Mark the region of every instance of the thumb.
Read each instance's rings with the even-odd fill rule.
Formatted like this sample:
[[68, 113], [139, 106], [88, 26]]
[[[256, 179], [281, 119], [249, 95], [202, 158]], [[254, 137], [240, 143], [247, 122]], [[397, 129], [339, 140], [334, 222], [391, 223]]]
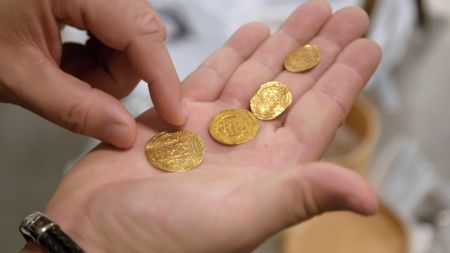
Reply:
[[134, 143], [136, 136], [136, 124], [133, 118], [118, 100], [103, 91], [93, 88], [88, 84], [62, 71], [52, 62], [43, 56], [36, 59], [36, 54], [26, 54], [26, 57], [33, 58], [26, 62], [34, 62], [34, 64], [24, 64], [21, 69], [20, 78], [14, 85], [13, 90], [17, 99], [16, 103], [73, 132], [94, 137], [120, 148], [128, 148]]
[[376, 194], [360, 176], [349, 170], [345, 169], [333, 164], [321, 162], [303, 165], [299, 168], [292, 169], [281, 172], [275, 175], [264, 179], [253, 186], [247, 188], [246, 192], [241, 196], [246, 199], [241, 202], [247, 205], [242, 209], [249, 213], [244, 217], [252, 217], [249, 221], [248, 227], [258, 228], [263, 233], [267, 233], [259, 236], [265, 237], [290, 226], [306, 220], [327, 211], [340, 210], [346, 210], [365, 215], [373, 214], [377, 210], [378, 206]]

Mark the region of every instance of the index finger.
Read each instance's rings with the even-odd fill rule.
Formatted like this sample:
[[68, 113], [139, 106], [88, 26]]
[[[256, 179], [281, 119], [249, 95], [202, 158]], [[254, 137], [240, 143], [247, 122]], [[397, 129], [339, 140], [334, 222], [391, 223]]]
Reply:
[[167, 49], [162, 39], [155, 38], [152, 34], [139, 36], [128, 48], [127, 53], [131, 62], [136, 70], [149, 85], [151, 97], [156, 109], [163, 118], [168, 122], [175, 125], [184, 125], [186, 118], [182, 104], [182, 96], [181, 83]]
[[185, 118], [182, 109], [181, 83], [178, 77], [164, 42], [166, 33], [165, 28], [146, 0], [135, 0], [113, 1], [108, 0], [80, 1], [61, 0], [53, 2], [53, 10], [55, 17], [59, 20], [82, 29], [87, 29], [106, 45], [114, 49], [126, 52], [133, 66], [145, 81], [149, 83], [156, 108], [163, 118], [170, 123], [177, 125], [183, 125]]

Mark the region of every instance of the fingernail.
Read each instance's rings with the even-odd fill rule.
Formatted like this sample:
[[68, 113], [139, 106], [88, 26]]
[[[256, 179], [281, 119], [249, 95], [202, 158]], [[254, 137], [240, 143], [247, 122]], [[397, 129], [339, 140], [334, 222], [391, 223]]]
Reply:
[[156, 18], [153, 17], [149, 20], [144, 21], [143, 28], [144, 32], [147, 33], [153, 33], [158, 32], [158, 31], [160, 28], [160, 26], [156, 19]]
[[183, 98], [182, 103], [182, 112], [183, 122], [184, 124], [187, 120], [188, 116], [188, 111], [186, 102]]
[[185, 125], [186, 122], [188, 117], [188, 112], [186, 103], [183, 98], [183, 100], [181, 102], [181, 115], [178, 116], [176, 120], [177, 121], [172, 123], [175, 124], [175, 125], [180, 127]]
[[156, 32], [158, 31], [160, 27], [156, 20], [157, 19], [152, 19], [147, 25], [146, 23], [145, 29], [147, 32], [152, 33]]
[[106, 131], [105, 140], [116, 146], [121, 148], [125, 148], [127, 144], [127, 141], [129, 132], [129, 128], [126, 126], [118, 124], [111, 124], [107, 129]]

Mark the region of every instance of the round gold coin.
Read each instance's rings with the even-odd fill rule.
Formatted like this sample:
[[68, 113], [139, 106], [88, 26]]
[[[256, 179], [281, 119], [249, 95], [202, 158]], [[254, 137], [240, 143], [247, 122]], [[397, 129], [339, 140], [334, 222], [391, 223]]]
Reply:
[[249, 111], [242, 109], [229, 109], [218, 113], [212, 120], [209, 126], [209, 132], [212, 137], [219, 142], [223, 144], [232, 145], [241, 144], [249, 141], [254, 138], [259, 128], [259, 124], [257, 118]]
[[292, 51], [286, 58], [284, 62], [285, 69], [291, 72], [301, 72], [312, 69], [314, 67], [320, 62], [321, 58], [321, 52], [319, 48], [315, 45], [311, 44], [306, 45], [298, 48]]
[[273, 81], [265, 83], [261, 86], [254, 96], [250, 99], [250, 106], [251, 110], [255, 116], [259, 119], [264, 120], [270, 120], [274, 119], [284, 112], [289, 105], [291, 104], [292, 100], [292, 94], [289, 89], [287, 85], [282, 83], [278, 81]]
[[169, 172], [181, 172], [189, 170], [198, 166], [203, 160], [205, 152], [205, 148], [203, 143], [199, 136], [189, 131], [181, 130], [182, 131], [170, 132], [161, 132], [152, 137], [147, 143], [145, 149], [146, 156], [150, 164], [161, 170]]

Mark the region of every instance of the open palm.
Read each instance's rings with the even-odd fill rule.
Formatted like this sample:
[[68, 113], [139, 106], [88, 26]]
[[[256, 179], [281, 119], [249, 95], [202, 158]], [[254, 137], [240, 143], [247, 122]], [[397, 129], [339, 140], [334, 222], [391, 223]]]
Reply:
[[[311, 163], [319, 159], [345, 117], [355, 98], [374, 71], [380, 59], [380, 50], [373, 41], [358, 38], [367, 30], [368, 17], [361, 9], [347, 8], [332, 15], [330, 8], [324, 1], [310, 1], [297, 9], [279, 30], [272, 35], [264, 25], [257, 23], [248, 24], [236, 32], [223, 48], [218, 50], [184, 82], [184, 95], [189, 117], [184, 129], [197, 133], [205, 143], [206, 153], [203, 163], [192, 171], [181, 173], [163, 173], [148, 164], [144, 151], [146, 141], [159, 131], [172, 130], [152, 108], [138, 118], [138, 133], [135, 147], [125, 151], [102, 145], [84, 157], [65, 178], [47, 207], [47, 213], [54, 219], [88, 252], [248, 252], [267, 238], [282, 229], [328, 210], [345, 209], [367, 214], [376, 210], [376, 198], [364, 181], [348, 170], [326, 163]], [[253, 140], [243, 145], [227, 146], [219, 144], [209, 136], [208, 125], [212, 117], [219, 111], [230, 108], [248, 108], [250, 98], [263, 82], [278, 80], [287, 84], [293, 93], [293, 105], [277, 120], [260, 122], [260, 130]], [[293, 49], [311, 41], [322, 50], [322, 62], [308, 73], [288, 73], [282, 69], [283, 59]]]

